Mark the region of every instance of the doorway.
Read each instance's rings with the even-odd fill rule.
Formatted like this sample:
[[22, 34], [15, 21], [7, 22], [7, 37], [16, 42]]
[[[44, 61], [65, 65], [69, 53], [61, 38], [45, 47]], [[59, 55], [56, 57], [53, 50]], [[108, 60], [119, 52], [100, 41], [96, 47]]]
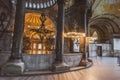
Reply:
[[98, 56], [102, 57], [102, 46], [97, 46], [97, 52]]

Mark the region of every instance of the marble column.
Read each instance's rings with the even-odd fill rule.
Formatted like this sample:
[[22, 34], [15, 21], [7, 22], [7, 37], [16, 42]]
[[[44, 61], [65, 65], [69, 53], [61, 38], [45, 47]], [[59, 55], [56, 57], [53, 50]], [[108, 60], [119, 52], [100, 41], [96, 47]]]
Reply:
[[88, 29], [88, 21], [91, 16], [93, 16], [91, 14], [92, 10], [91, 12], [92, 5], [94, 2], [94, 0], [84, 0], [87, 2], [84, 3], [84, 7], [82, 6], [80, 7], [84, 10], [82, 11], [81, 9], [82, 13], [84, 13], [82, 20], [84, 20], [84, 24], [83, 22], [84, 26], [84, 30], [85, 34], [84, 39], [84, 52], [80, 65], [85, 66], [87, 66], [85, 67], [89, 66], [88, 61], [88, 53], [86, 44], [87, 42], [86, 43], [86, 38], [88, 35], [88, 31], [87, 33]]
[[64, 30], [64, 26], [65, 18], [64, 20], [65, 16], [65, 7], [64, 9], [65, 1], [63, 0], [57, 0], [58, 8], [58, 15], [57, 26], [56, 41], [56, 50], [55, 48], [56, 57], [55, 62], [53, 64], [53, 71], [60, 71], [69, 70], [69, 66], [63, 61], [64, 47], [64, 35], [63, 37]]
[[87, 50], [86, 43], [87, 31], [87, 11], [85, 9], [84, 14], [84, 30], [85, 34], [84, 39], [84, 52], [83, 57], [81, 61], [80, 65], [85, 66], [87, 65]]
[[21, 53], [22, 49], [22, 40], [24, 28], [24, 20], [25, 6], [25, 0], [17, 0], [16, 9], [15, 23], [14, 26], [13, 38], [12, 47], [11, 55], [7, 63], [3, 66], [2, 71], [3, 73], [8, 74], [20, 74], [24, 72], [24, 62], [22, 60], [22, 51]]

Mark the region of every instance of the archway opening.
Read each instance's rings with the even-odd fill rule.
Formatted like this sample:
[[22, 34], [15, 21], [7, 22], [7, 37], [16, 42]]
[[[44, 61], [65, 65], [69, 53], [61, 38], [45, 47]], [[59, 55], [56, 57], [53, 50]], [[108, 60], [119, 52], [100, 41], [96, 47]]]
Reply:
[[25, 26], [24, 30], [23, 43], [23, 51], [24, 53], [33, 54], [50, 54], [54, 52], [55, 46], [55, 35], [56, 31], [55, 28], [55, 24], [53, 20], [48, 16], [43, 13], [26, 13], [25, 18]]

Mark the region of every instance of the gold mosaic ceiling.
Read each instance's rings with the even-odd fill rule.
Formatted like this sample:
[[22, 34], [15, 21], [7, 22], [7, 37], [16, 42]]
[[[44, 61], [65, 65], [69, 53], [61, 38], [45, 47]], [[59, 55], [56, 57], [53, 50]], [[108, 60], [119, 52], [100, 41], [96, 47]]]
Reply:
[[[41, 27], [42, 23], [40, 19], [41, 15], [40, 13], [26, 13], [25, 16], [25, 27], [24, 32], [26, 36], [30, 36], [36, 31], [31, 31], [34, 30], [38, 31]], [[45, 25], [44, 29], [47, 33], [52, 32], [54, 33], [52, 35], [56, 34], [55, 33], [55, 24], [53, 20], [49, 17], [46, 15], [45, 18], [46, 16], [46, 20], [44, 24]], [[41, 34], [42, 34], [42, 33], [41, 32]], [[51, 35], [51, 34], [50, 33], [50, 35]]]
[[[36, 28], [40, 26], [42, 24], [40, 19], [41, 15], [40, 13], [26, 13], [25, 19], [25, 23], [26, 25], [30, 25], [30, 28]], [[54, 30], [55, 26], [54, 22], [47, 16], [46, 15], [47, 20], [46, 18], [45, 24], [47, 29], [50, 30]]]
[[118, 16], [120, 16], [120, 0], [96, 0], [93, 6], [93, 13], [92, 17], [102, 14], [106, 14], [104, 13], [110, 14], [114, 14]]

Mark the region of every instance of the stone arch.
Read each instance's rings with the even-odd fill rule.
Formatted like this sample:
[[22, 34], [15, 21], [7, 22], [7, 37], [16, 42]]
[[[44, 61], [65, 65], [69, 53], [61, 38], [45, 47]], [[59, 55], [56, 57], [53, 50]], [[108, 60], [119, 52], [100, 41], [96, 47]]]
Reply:
[[[115, 15], [116, 14], [112, 14], [106, 13], [104, 14], [98, 15], [90, 19], [92, 20], [89, 21], [90, 25], [92, 21], [93, 22], [96, 21], [100, 19], [104, 19], [105, 22], [106, 20], [108, 24], [109, 21], [109, 25], [110, 23], [114, 30], [116, 28], [118, 31], [120, 28], [120, 17]], [[120, 33], [120, 31], [116, 32], [114, 33]], [[102, 21], [103, 20], [101, 20], [101, 21]]]
[[[106, 40], [110, 39], [111, 38], [113, 34], [120, 33], [120, 29], [119, 31], [120, 25], [119, 27], [120, 22], [119, 17], [116, 16], [111, 14], [102, 14], [104, 15], [100, 15], [93, 18], [89, 21], [89, 26], [92, 28], [90, 29], [95, 28], [93, 29], [99, 32], [99, 36], [102, 35], [103, 31], [104, 33], [103, 39]], [[101, 29], [101, 31], [98, 30]]]

